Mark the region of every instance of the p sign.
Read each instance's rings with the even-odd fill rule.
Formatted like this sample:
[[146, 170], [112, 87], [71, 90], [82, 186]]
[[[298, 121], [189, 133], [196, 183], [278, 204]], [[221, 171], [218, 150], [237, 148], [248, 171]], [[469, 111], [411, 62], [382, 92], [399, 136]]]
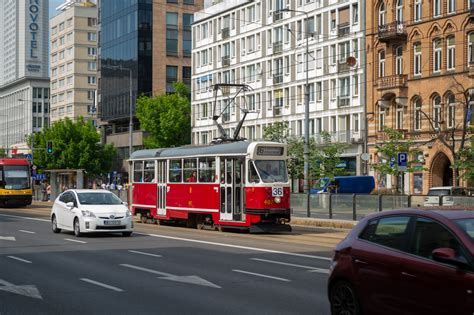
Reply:
[[405, 152], [402, 152], [398, 153], [398, 169], [401, 170], [406, 170], [408, 161], [408, 154]]

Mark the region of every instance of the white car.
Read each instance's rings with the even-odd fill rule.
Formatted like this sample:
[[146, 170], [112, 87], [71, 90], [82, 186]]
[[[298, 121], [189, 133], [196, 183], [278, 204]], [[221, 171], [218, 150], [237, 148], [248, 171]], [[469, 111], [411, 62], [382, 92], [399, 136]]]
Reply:
[[121, 232], [123, 236], [130, 236], [133, 231], [133, 217], [125, 202], [124, 202], [111, 192], [106, 190], [80, 189], [71, 189], [62, 193], [54, 202], [51, 213], [51, 217], [52, 229], [54, 233], [59, 233], [62, 229], [72, 231], [79, 237], [84, 233], [97, 232]]
[[462, 187], [443, 186], [441, 187], [431, 187], [428, 192], [428, 194], [425, 198], [424, 206], [438, 206], [442, 205], [447, 206], [454, 206], [454, 197], [464, 197], [468, 196], [467, 189]]

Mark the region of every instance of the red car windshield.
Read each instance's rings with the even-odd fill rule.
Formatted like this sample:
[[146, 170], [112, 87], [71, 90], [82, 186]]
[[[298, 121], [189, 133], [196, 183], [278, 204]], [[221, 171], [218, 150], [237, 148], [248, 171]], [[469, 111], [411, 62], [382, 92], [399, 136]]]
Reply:
[[460, 219], [455, 221], [464, 231], [470, 238], [473, 243], [474, 243], [474, 218], [471, 218], [467, 219]]

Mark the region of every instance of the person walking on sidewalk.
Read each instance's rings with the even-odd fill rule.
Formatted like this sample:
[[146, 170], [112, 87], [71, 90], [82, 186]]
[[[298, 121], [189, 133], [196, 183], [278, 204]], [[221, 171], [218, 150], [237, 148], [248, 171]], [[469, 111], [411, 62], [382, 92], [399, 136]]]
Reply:
[[51, 201], [50, 198], [52, 189], [50, 184], [48, 183], [46, 187], [46, 189], [47, 201]]

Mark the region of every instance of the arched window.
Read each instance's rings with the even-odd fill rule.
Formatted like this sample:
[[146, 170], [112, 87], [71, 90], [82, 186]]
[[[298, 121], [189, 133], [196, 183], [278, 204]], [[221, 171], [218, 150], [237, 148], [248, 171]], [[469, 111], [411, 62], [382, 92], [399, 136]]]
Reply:
[[399, 22], [403, 22], [403, 8], [404, 0], [397, 0], [396, 7], [396, 21]]
[[455, 126], [455, 103], [456, 103], [454, 94], [450, 93], [446, 96], [446, 99], [447, 109], [446, 114], [447, 128], [454, 128]]
[[455, 37], [453, 36], [449, 36], [447, 39], [447, 70], [454, 70], [455, 68]]
[[415, 131], [421, 130], [422, 124], [422, 112], [421, 114], [422, 106], [422, 101], [420, 97], [416, 97], [413, 102], [414, 114], [414, 125], [413, 127]]
[[396, 75], [402, 75], [403, 73], [403, 46], [398, 46], [395, 50], [395, 69]]
[[432, 98], [433, 117], [432, 115], [433, 128], [434, 127], [437, 131], [440, 127], [441, 117], [441, 97], [438, 95], [437, 95]]
[[435, 72], [436, 73], [441, 71], [442, 55], [442, 43], [441, 39], [436, 39], [434, 40], [433, 41], [433, 72]]
[[378, 68], [378, 77], [380, 78], [385, 76], [385, 52], [384, 50], [380, 50], [378, 55], [379, 59]]
[[383, 1], [380, 5], [379, 10], [379, 14], [378, 24], [379, 26], [383, 26], [387, 23], [385, 23], [386, 17], [386, 9], [385, 4]]

